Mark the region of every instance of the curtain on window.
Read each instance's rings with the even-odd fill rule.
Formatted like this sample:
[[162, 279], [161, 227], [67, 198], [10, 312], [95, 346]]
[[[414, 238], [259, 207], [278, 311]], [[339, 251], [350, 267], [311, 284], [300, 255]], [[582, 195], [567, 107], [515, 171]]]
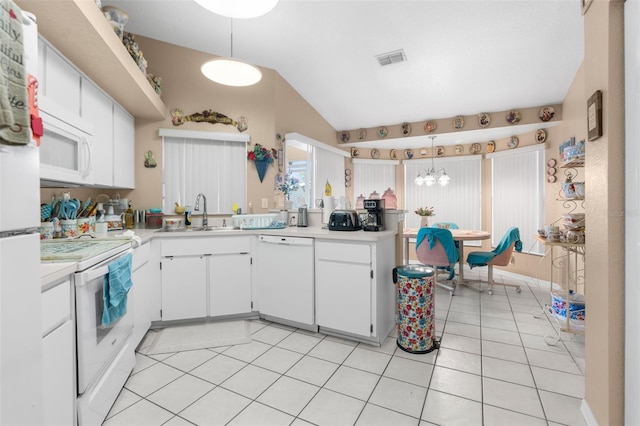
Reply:
[[[375, 191], [379, 193], [381, 197], [388, 188], [395, 190], [396, 168], [400, 161], [388, 160], [377, 160], [355, 159], [353, 161], [354, 166], [352, 178], [352, 182], [354, 190], [354, 197], [357, 198], [361, 193], [366, 200], [371, 193]], [[355, 205], [356, 200], [352, 200]]]
[[[443, 222], [449, 222], [456, 223], [460, 229], [481, 229], [481, 156], [473, 156], [434, 159], [434, 168], [445, 168], [448, 175], [451, 179], [448, 185], [444, 186], [437, 184], [432, 186], [422, 185], [418, 186], [413, 182], [419, 173], [425, 174], [424, 170], [431, 167], [431, 159], [425, 160], [405, 160], [405, 208], [408, 212], [405, 223], [407, 228], [418, 228], [420, 224], [420, 217], [413, 212], [419, 207], [434, 207], [435, 216], [430, 219], [430, 223]], [[465, 245], [476, 245], [468, 241]]]
[[196, 132], [161, 129], [160, 135], [163, 136], [163, 210], [165, 214], [172, 214], [176, 202], [194, 207], [197, 194], [201, 193], [206, 196], [208, 214], [232, 214], [232, 204], [236, 203], [243, 211], [247, 211], [246, 206], [247, 147], [248, 135], [237, 135], [214, 132]]
[[544, 254], [544, 249], [533, 237], [544, 224], [544, 184], [545, 180], [544, 145], [536, 145], [487, 155], [492, 161], [492, 244], [495, 248], [510, 227], [518, 226], [523, 244], [523, 252], [538, 254]]

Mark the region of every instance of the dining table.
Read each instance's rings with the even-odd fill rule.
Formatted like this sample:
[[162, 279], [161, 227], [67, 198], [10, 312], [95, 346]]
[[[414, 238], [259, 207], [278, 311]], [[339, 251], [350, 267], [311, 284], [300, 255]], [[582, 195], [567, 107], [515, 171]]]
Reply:
[[[491, 237], [491, 233], [487, 231], [479, 230], [455, 229], [448, 229], [451, 231], [454, 241], [461, 241], [458, 245], [459, 263], [458, 284], [464, 284], [464, 241], [476, 241], [489, 239]], [[416, 239], [420, 228], [404, 228], [403, 233], [404, 243], [405, 263], [409, 264], [409, 249], [410, 239]]]

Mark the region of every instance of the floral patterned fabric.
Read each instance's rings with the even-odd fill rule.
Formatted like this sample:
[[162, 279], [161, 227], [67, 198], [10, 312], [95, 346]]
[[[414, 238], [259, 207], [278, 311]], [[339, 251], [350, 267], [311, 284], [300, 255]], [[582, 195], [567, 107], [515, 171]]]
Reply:
[[434, 275], [417, 278], [398, 275], [397, 285], [398, 289], [397, 309], [398, 321], [398, 330], [397, 345], [405, 351], [413, 353], [426, 353], [438, 348], [435, 339]]

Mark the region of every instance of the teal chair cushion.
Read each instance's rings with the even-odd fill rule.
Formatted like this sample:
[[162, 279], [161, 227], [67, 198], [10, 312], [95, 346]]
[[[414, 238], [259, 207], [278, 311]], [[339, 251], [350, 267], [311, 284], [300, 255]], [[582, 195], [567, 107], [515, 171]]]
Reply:
[[467, 262], [471, 268], [478, 266], [486, 266], [492, 259], [506, 250], [515, 242], [515, 251], [522, 252], [522, 243], [519, 234], [519, 229], [516, 227], [511, 227], [503, 237], [498, 246], [492, 251], [488, 252], [478, 251], [469, 253], [467, 257]]

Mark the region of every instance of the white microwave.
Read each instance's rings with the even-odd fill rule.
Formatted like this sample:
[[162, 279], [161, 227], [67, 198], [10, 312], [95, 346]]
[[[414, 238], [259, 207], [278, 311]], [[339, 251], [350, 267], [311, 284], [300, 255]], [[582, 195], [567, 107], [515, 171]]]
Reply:
[[40, 172], [41, 186], [58, 186], [62, 184], [91, 185], [94, 183], [92, 150], [93, 146], [91, 126], [79, 120], [75, 122], [61, 120], [41, 110], [40, 115], [43, 122], [44, 133], [41, 137], [40, 152]]

